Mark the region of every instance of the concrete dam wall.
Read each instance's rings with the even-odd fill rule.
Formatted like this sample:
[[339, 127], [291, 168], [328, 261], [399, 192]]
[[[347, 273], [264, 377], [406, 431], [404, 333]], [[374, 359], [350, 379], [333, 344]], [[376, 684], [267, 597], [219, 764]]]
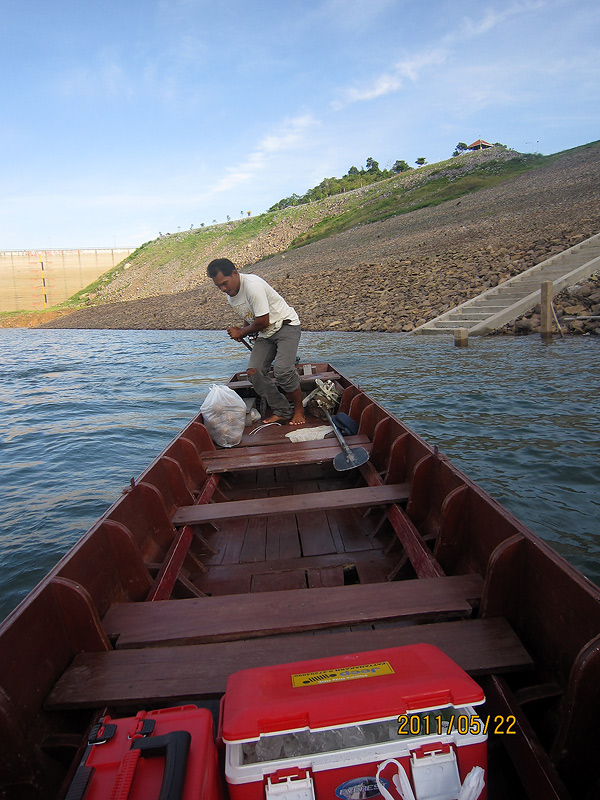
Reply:
[[118, 264], [137, 248], [124, 247], [71, 250], [0, 251], [0, 312], [42, 309], [62, 302], [97, 279], [102, 274]]

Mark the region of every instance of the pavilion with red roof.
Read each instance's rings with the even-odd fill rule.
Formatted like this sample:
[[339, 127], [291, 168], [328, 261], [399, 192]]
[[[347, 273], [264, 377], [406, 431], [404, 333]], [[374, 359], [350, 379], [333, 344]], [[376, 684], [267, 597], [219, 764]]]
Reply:
[[468, 146], [467, 150], [478, 150], [485, 149], [493, 147], [494, 145], [481, 139], [479, 139], [474, 142]]

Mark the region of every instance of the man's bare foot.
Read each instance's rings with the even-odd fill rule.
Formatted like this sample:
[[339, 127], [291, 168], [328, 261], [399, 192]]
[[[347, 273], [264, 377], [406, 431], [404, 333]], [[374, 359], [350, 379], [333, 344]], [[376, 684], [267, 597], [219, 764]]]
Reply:
[[274, 414], [269, 417], [263, 420], [263, 424], [268, 424], [277, 423], [286, 424], [290, 422], [290, 418], [284, 418]]
[[288, 399], [293, 403], [293, 413], [292, 418], [288, 421], [290, 425], [297, 426], [306, 424], [301, 387], [288, 394]]

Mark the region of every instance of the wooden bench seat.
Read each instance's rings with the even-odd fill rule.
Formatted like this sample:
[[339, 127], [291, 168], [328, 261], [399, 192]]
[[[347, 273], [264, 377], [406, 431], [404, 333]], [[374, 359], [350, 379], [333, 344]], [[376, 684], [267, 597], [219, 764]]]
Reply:
[[[340, 376], [337, 372], [331, 371], [324, 372], [313, 374], [299, 374], [301, 384], [311, 383], [315, 383], [316, 379], [325, 380], [339, 380]], [[251, 381], [239, 379], [237, 380], [229, 381], [227, 386], [235, 390], [248, 388], [252, 388]]]
[[[201, 453], [202, 464], [207, 474], [221, 473], [273, 467], [318, 464], [332, 460], [342, 450], [336, 438], [293, 443], [286, 440], [281, 444], [263, 444], [258, 442], [254, 447], [236, 447], [225, 450], [205, 451]], [[349, 447], [361, 446], [370, 453], [373, 446], [367, 436], [347, 436], [346, 441]]]
[[471, 675], [481, 675], [533, 669], [533, 661], [505, 619], [498, 617], [419, 625], [323, 634], [302, 634], [211, 644], [120, 650], [78, 654], [51, 691], [44, 705], [49, 710], [110, 707], [144, 707], [149, 703], [170, 703], [218, 696], [225, 691], [227, 677], [238, 670], [425, 642], [436, 645]]
[[409, 484], [392, 484], [372, 487], [366, 487], [243, 500], [180, 507], [172, 517], [175, 526], [205, 523], [228, 519], [273, 516], [281, 514], [322, 511], [383, 505], [400, 502], [408, 498]]
[[[204, 460], [210, 458], [216, 461], [235, 459], [251, 455], [261, 455], [301, 453], [312, 450], [326, 448], [332, 450], [332, 459], [341, 448], [336, 437], [332, 434], [323, 439], [307, 441], [292, 442], [285, 437], [285, 426], [275, 426], [264, 429], [265, 436], [270, 434], [268, 441], [261, 439], [259, 435], [244, 434], [240, 444], [232, 448], [202, 451], [200, 457]], [[344, 437], [350, 447], [361, 446], [365, 447], [371, 443], [369, 437], [363, 434]], [[260, 435], [264, 431], [259, 431]]]
[[365, 585], [356, 585], [255, 593], [147, 603], [125, 603], [113, 605], [104, 617], [104, 628], [110, 637], [117, 637], [116, 648], [216, 642], [349, 625], [387, 619], [456, 618], [472, 616], [472, 607], [468, 600], [480, 600], [483, 588], [483, 579], [478, 574]]

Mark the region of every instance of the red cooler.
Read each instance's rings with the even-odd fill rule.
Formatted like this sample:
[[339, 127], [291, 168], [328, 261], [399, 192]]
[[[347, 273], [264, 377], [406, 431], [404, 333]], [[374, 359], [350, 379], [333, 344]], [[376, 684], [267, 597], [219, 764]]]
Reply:
[[79, 767], [65, 800], [181, 800], [222, 800], [217, 754], [213, 736], [213, 721], [210, 711], [191, 705], [140, 713], [135, 717], [116, 719], [106, 716], [92, 729], [82, 763]]
[[[473, 708], [485, 701], [482, 689], [454, 662], [435, 646], [421, 644], [242, 671], [229, 676], [222, 711], [222, 736], [226, 750], [226, 778], [231, 800], [330, 800], [353, 800], [382, 797], [376, 779], [378, 767], [390, 759], [396, 760], [381, 770], [380, 783], [394, 799], [400, 797], [395, 786], [403, 770], [417, 800], [456, 800], [465, 779], [483, 781], [485, 776], [487, 731]], [[486, 800], [485, 785], [477, 797]]]

